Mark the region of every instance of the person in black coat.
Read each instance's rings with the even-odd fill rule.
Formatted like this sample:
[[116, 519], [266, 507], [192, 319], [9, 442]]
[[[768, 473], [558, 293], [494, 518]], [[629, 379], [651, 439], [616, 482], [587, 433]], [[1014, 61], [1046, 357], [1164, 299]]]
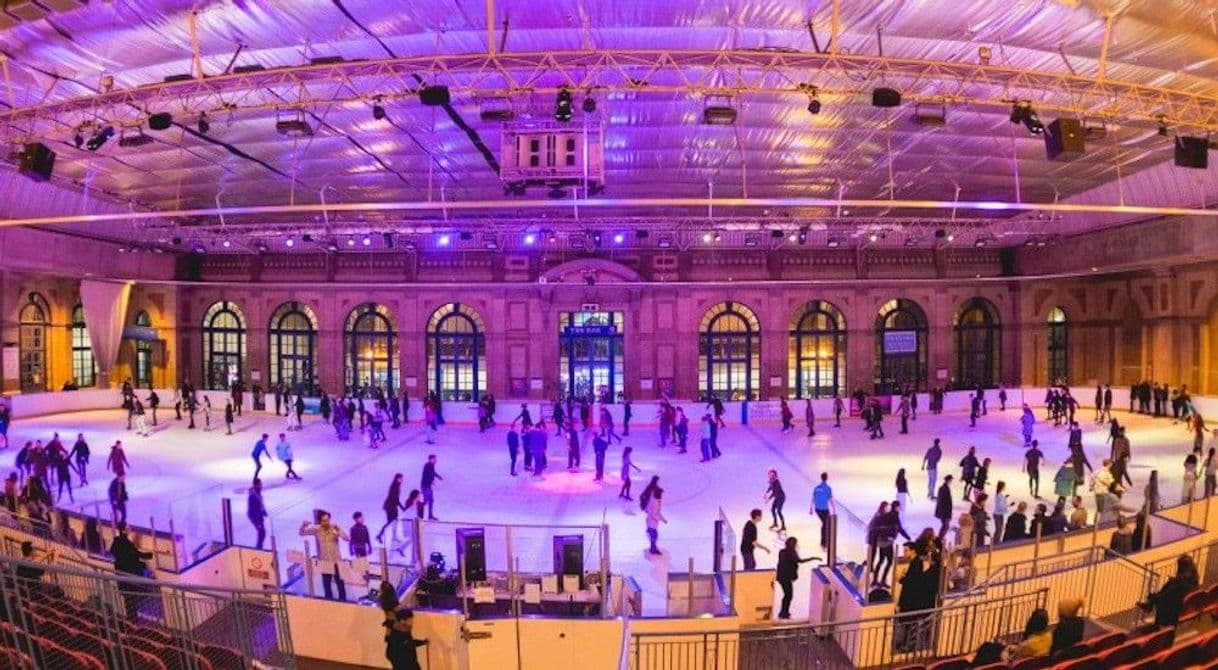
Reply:
[[793, 584], [798, 578], [798, 568], [799, 564], [817, 560], [818, 557], [800, 558], [797, 549], [797, 539], [793, 537], [788, 537], [785, 542], [784, 548], [779, 551], [775, 578], [783, 592], [780, 611], [778, 619], [790, 619], [789, 607], [793, 597]]
[[421, 670], [417, 655], [417, 648], [428, 644], [428, 640], [414, 638], [412, 632], [413, 613], [410, 609], [403, 608], [397, 610], [391, 619], [385, 621], [383, 625], [388, 629], [385, 636], [386, 648], [386, 657], [391, 664], [393, 670]]
[[898, 619], [894, 633], [894, 647], [899, 651], [915, 651], [929, 643], [928, 633], [921, 632], [919, 624], [932, 614], [926, 610], [932, 610], [937, 606], [940, 575], [942, 567], [940, 554], [936, 548], [928, 548], [924, 543], [906, 542], [905, 549], [908, 568], [900, 580], [901, 587], [897, 603]]
[[1083, 600], [1079, 598], [1067, 598], [1059, 601], [1059, 621], [1053, 632], [1050, 656], [1055, 655], [1069, 648], [1082, 641], [1085, 629], [1085, 622], [1079, 614], [1083, 605]]
[[1146, 601], [1137, 604], [1143, 610], [1155, 609], [1154, 627], [1173, 627], [1178, 624], [1185, 597], [1197, 589], [1200, 581], [1195, 563], [1189, 555], [1180, 555], [1177, 560], [1177, 573], [1167, 580], [1159, 591], [1149, 595]]
[[[115, 571], [122, 574], [143, 577], [147, 569], [144, 561], [154, 558], [152, 553], [142, 551], [129, 539], [127, 526], [125, 522], [119, 522], [116, 526], [116, 535], [110, 547], [109, 552], [113, 558]], [[128, 618], [133, 621], [138, 620], [138, 610], [143, 598], [142, 594], [143, 590], [142, 585], [128, 584], [120, 584]]]
[[946, 534], [953, 516], [953, 503], [950, 485], [953, 479], [953, 475], [946, 475], [937, 493], [936, 499], [935, 518], [940, 519], [941, 525], [938, 535], [941, 541]]

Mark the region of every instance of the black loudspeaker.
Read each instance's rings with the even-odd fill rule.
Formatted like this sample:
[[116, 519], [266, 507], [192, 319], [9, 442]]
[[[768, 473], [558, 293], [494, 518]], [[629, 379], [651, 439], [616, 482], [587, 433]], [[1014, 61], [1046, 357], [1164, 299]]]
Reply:
[[1085, 152], [1085, 140], [1082, 125], [1079, 119], [1075, 118], [1064, 117], [1055, 120], [1047, 126], [1044, 136], [1047, 156], [1050, 160], [1069, 161], [1083, 156]]
[[571, 575], [580, 577], [580, 588], [583, 588], [584, 544], [582, 535], [568, 535], [564, 536], [554, 536], [553, 540], [554, 564], [554, 572], [558, 575]]
[[465, 582], [483, 582], [487, 580], [485, 544], [485, 533], [483, 528], [465, 528], [456, 530], [458, 566], [464, 565]]
[[149, 116], [148, 121], [148, 127], [152, 130], [157, 130], [157, 131], [169, 129], [171, 127], [173, 119], [172, 114], [167, 112], [161, 112]]
[[889, 108], [901, 106], [901, 93], [895, 89], [884, 87], [873, 89], [873, 106], [881, 108]]
[[450, 104], [450, 93], [447, 86], [424, 86], [418, 93], [420, 100], [424, 106], [444, 106]]
[[1175, 166], [1197, 169], [1208, 169], [1208, 153], [1209, 143], [1207, 138], [1183, 136], [1175, 136], [1174, 149]]
[[1001, 271], [1001, 276], [1016, 276], [1016, 257], [1014, 249], [1010, 248], [1006, 248], [999, 251], [999, 256]]
[[56, 156], [54, 152], [42, 143], [25, 144], [19, 156], [19, 173], [35, 181], [42, 182], [48, 181], [51, 177]]

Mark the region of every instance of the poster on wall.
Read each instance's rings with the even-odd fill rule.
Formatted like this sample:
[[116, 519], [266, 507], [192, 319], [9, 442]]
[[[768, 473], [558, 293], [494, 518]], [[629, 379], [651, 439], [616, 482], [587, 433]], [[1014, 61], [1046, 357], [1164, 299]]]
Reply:
[[19, 348], [16, 346], [4, 346], [2, 350], [0, 367], [3, 379], [8, 380], [18, 380], [20, 372], [20, 365]]
[[916, 354], [918, 345], [917, 331], [911, 330], [889, 330], [884, 332], [884, 354]]
[[511, 378], [509, 386], [509, 395], [512, 397], [527, 397], [528, 393], [528, 380], [524, 378], [515, 377], [517, 378]]
[[530, 389], [533, 390], [539, 391], [544, 389], [544, 381], [540, 378], [530, 378]]
[[416, 388], [418, 385], [418, 378], [413, 376], [408, 376], [404, 378], [405, 388]]

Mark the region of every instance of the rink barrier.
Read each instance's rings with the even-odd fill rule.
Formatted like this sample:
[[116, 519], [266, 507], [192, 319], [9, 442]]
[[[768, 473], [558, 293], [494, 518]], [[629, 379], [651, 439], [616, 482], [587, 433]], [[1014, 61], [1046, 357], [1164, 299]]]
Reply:
[[952, 605], [936, 609], [825, 623], [786, 624], [724, 632], [716, 631], [673, 633], [631, 633], [627, 667], [631, 670], [766, 670], [782, 667], [813, 667], [831, 670], [861, 668], [887, 668], [974, 651], [982, 642], [997, 639], [1016, 640], [1032, 611], [1046, 606], [1047, 594], [1042, 591], [975, 603]]

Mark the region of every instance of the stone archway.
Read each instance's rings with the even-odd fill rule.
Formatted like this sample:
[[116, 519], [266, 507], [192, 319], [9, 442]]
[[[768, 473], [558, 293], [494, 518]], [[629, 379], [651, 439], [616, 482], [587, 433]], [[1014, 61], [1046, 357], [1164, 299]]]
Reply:
[[622, 264], [602, 259], [579, 259], [562, 263], [543, 272], [539, 278], [539, 283], [582, 283], [589, 282], [597, 284], [614, 283], [635, 283], [644, 281], [643, 277], [636, 271]]

